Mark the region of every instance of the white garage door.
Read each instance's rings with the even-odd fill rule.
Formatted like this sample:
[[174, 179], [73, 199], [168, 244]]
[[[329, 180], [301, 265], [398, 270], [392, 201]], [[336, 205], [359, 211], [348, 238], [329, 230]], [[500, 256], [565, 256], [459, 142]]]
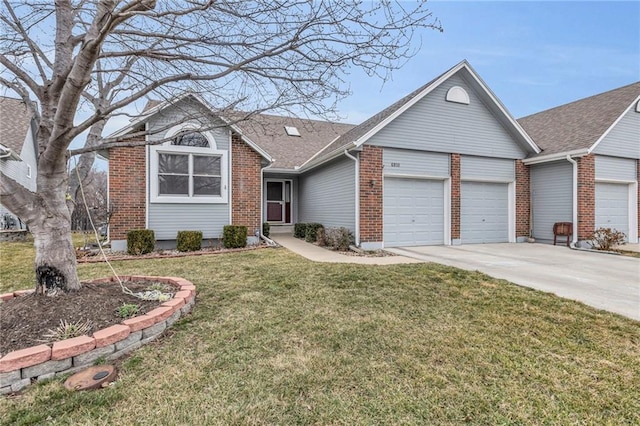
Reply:
[[629, 232], [629, 184], [600, 183], [596, 183], [595, 190], [596, 205], [595, 212], [595, 227], [615, 228], [619, 231], [624, 232], [628, 240]]
[[385, 178], [384, 185], [384, 247], [427, 245], [436, 245], [444, 243], [444, 181], [397, 178]]
[[508, 184], [502, 183], [470, 182], [462, 182], [461, 187], [461, 244], [476, 243], [489, 243], [508, 242], [509, 238], [508, 221]]

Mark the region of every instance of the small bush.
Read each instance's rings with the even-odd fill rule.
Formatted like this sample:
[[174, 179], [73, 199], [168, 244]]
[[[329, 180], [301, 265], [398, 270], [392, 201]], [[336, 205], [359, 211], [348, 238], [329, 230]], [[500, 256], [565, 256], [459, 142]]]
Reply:
[[117, 315], [123, 319], [127, 319], [132, 317], [137, 314], [140, 308], [138, 305], [128, 303], [124, 303], [124, 304], [117, 308], [116, 311]]
[[307, 230], [308, 224], [306, 223], [296, 223], [294, 226], [294, 237], [296, 238], [300, 238], [302, 239], [306, 237]]
[[202, 249], [202, 243], [203, 233], [200, 231], [178, 231], [177, 236], [177, 250], [181, 252], [197, 251]]
[[326, 246], [326, 231], [324, 227], [317, 229], [316, 236], [316, 241], [318, 245], [323, 247]]
[[317, 236], [318, 230], [323, 228], [323, 225], [319, 223], [308, 223], [307, 226], [305, 237], [305, 241], [310, 242], [312, 243], [317, 241]]
[[352, 233], [347, 228], [342, 227], [338, 228], [330, 228], [326, 230], [325, 237], [325, 242], [326, 246], [332, 249], [340, 251], [348, 251], [350, 245], [354, 244], [354, 237]]
[[262, 224], [262, 234], [263, 236], [268, 238], [270, 234], [270, 224], [266, 222]]
[[155, 242], [154, 230], [142, 229], [138, 229], [136, 230], [131, 230], [127, 232], [127, 253], [133, 255], [140, 255], [150, 253], [154, 250]]
[[593, 246], [598, 250], [607, 251], [611, 250], [616, 246], [624, 244], [626, 240], [626, 235], [622, 232], [615, 229], [603, 227], [596, 229], [590, 238], [593, 242]]
[[223, 229], [223, 240], [225, 248], [241, 248], [246, 246], [247, 242], [247, 226], [230, 225], [226, 225]]

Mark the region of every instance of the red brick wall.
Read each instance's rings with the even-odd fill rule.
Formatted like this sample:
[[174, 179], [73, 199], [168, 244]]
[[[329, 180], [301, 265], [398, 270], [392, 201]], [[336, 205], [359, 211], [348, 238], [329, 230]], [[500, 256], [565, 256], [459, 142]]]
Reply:
[[111, 149], [109, 155], [109, 199], [112, 210], [112, 215], [110, 219], [110, 239], [115, 240], [126, 240], [126, 231], [145, 228], [146, 222], [146, 174], [145, 162], [146, 158], [144, 145], [135, 147], [120, 147]]
[[460, 154], [451, 154], [450, 158], [451, 180], [451, 239], [460, 239], [460, 196], [461, 192], [460, 169]]
[[516, 180], [516, 215], [515, 219], [516, 223], [516, 237], [529, 237], [530, 219], [530, 172], [529, 167], [523, 164], [522, 160], [516, 160], [515, 168]]
[[254, 235], [255, 230], [260, 230], [261, 224], [260, 212], [261, 202], [260, 183], [261, 156], [250, 148], [248, 145], [241, 140], [240, 136], [234, 133], [232, 136], [232, 198], [231, 202], [232, 214], [232, 223], [235, 225], [243, 225], [248, 226], [248, 235]]
[[[383, 241], [383, 163], [382, 148], [368, 145], [364, 145], [363, 149], [360, 153], [360, 176], [359, 178], [360, 190], [359, 196], [360, 200], [360, 238], [361, 242], [378, 242]], [[371, 184], [372, 180], [376, 183], [372, 186]]]
[[577, 159], [578, 167], [578, 239], [581, 240], [587, 239], [593, 233], [595, 226], [595, 157], [592, 153], [588, 155]]

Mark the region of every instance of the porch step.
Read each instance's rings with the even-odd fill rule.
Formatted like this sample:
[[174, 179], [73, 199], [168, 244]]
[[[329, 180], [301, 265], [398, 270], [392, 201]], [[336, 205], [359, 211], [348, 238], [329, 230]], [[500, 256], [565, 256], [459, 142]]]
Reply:
[[293, 234], [294, 230], [294, 226], [292, 225], [270, 225], [270, 233], [273, 234]]

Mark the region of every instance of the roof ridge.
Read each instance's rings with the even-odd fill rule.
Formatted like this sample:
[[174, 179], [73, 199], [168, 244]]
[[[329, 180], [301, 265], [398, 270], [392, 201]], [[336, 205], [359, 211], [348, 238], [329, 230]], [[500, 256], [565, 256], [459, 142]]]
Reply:
[[615, 92], [621, 91], [628, 88], [632, 86], [638, 85], [640, 88], [640, 80], [620, 87], [596, 94], [592, 95], [572, 101], [550, 108], [525, 116], [521, 117], [517, 119], [518, 121], [532, 117], [541, 114], [545, 113], [562, 108], [568, 107], [572, 105], [593, 99], [601, 96], [610, 95]]

